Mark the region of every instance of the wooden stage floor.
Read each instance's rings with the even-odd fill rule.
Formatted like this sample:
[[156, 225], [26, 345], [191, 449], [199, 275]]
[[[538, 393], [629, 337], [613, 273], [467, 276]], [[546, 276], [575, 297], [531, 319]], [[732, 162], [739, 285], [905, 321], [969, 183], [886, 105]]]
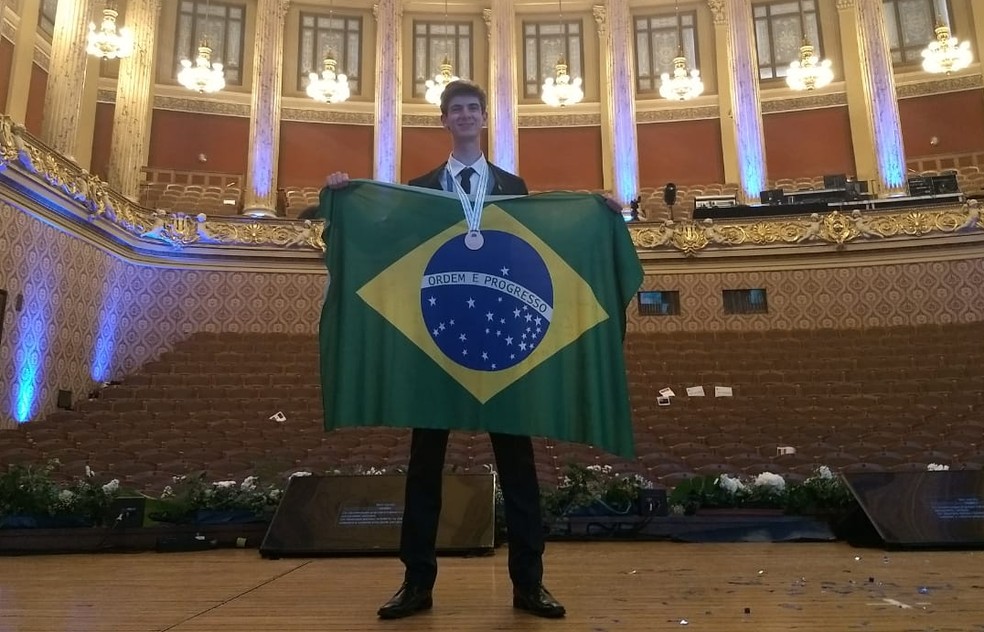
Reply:
[[203, 552], [0, 557], [0, 632], [317, 632], [394, 631], [477, 632], [543, 630], [598, 632], [648, 632], [658, 630], [696, 630], [717, 632], [826, 631], [909, 632], [984, 631], [984, 551], [890, 552], [874, 549], [856, 549], [842, 543], [793, 544], [561, 543], [548, 543], [545, 583], [569, 610], [565, 620], [542, 620], [512, 609], [505, 551], [481, 558], [441, 558], [434, 610], [399, 621], [379, 621], [374, 612], [399, 586], [403, 569], [396, 558], [332, 558], [263, 560], [255, 550], [219, 550]]

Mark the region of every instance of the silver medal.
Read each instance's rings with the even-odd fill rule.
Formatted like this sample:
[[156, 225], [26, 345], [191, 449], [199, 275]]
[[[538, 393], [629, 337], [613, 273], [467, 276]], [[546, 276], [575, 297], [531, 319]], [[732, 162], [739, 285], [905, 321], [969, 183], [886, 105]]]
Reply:
[[484, 244], [484, 238], [480, 231], [473, 230], [468, 232], [465, 236], [464, 242], [467, 248], [473, 251], [480, 249]]

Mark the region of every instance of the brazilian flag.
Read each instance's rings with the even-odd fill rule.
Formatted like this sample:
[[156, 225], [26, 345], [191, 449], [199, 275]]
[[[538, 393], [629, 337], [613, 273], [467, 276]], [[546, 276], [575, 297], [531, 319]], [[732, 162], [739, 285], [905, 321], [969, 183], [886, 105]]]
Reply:
[[633, 437], [622, 348], [626, 307], [642, 282], [641, 266], [621, 216], [611, 211], [599, 195], [564, 193], [488, 198], [480, 221], [484, 244], [475, 251], [464, 245], [467, 227], [459, 198], [441, 191], [355, 180], [346, 189], [322, 191], [320, 215], [328, 221], [324, 237], [330, 284], [320, 323], [321, 362], [326, 430], [350, 426], [430, 427], [541, 436], [589, 444], [622, 456], [633, 457]]

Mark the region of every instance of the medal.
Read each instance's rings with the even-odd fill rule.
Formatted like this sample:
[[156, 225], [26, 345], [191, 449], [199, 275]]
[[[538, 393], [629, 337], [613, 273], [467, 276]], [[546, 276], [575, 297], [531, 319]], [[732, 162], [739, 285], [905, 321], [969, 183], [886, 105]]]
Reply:
[[482, 248], [484, 244], [484, 238], [480, 231], [481, 216], [488, 186], [489, 167], [486, 163], [486, 169], [480, 174], [478, 186], [473, 199], [469, 199], [457, 178], [451, 172], [447, 167], [448, 176], [461, 203], [467, 226], [467, 231], [464, 237], [464, 244], [470, 251], [476, 251]]
[[471, 230], [465, 235], [464, 242], [468, 249], [473, 251], [478, 250], [484, 245], [484, 238], [480, 232], [476, 230]]

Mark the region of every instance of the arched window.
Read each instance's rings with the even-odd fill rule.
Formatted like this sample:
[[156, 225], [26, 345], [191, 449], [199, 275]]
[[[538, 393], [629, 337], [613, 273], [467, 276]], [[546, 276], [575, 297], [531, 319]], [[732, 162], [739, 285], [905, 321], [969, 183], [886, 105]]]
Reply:
[[[897, 65], [921, 64], [922, 60], [921, 53], [934, 38], [934, 31], [936, 23], [937, 4], [935, 0], [884, 0], [884, 12], [893, 61]], [[950, 22], [951, 32], [954, 25]]]
[[681, 48], [688, 61], [688, 68], [699, 68], [696, 29], [696, 12], [692, 11], [678, 14], [668, 13], [653, 15], [639, 15], [634, 18], [636, 57], [636, 70], [637, 92], [641, 94], [658, 92], [662, 73], [672, 73], [674, 60]]
[[528, 98], [537, 98], [540, 94], [542, 84], [546, 78], [555, 76], [555, 67], [560, 56], [565, 57], [568, 67], [568, 72], [571, 77], [583, 77], [583, 57], [581, 20], [568, 21], [559, 22], [523, 22], [524, 44], [524, 88], [523, 97]]
[[414, 97], [423, 97], [426, 92], [425, 82], [437, 75], [446, 56], [452, 65], [454, 75], [464, 79], [472, 79], [472, 22], [419, 21], [415, 20], [413, 24], [413, 43]]
[[805, 36], [814, 47], [817, 55], [822, 58], [822, 45], [815, 0], [788, 0], [753, 4], [753, 10], [760, 79], [773, 79], [785, 77], [790, 63], [799, 59], [801, 47]]
[[349, 16], [336, 14], [301, 12], [300, 17], [298, 75], [298, 88], [301, 92], [307, 88], [310, 72], [320, 73], [323, 69], [323, 60], [328, 52], [332, 53], [337, 63], [337, 73], [347, 75], [351, 95], [361, 95], [361, 72], [362, 18], [358, 16]]
[[[204, 34], [207, 39], [208, 45], [212, 50], [211, 61], [222, 63], [226, 82], [233, 85], [242, 85], [243, 50], [246, 4], [213, 1], [209, 3], [204, 0], [181, 0], [177, 19], [177, 35], [175, 41], [175, 56], [177, 60], [187, 59], [194, 60], [198, 54], [198, 50]], [[175, 78], [179, 67], [175, 64]]]

